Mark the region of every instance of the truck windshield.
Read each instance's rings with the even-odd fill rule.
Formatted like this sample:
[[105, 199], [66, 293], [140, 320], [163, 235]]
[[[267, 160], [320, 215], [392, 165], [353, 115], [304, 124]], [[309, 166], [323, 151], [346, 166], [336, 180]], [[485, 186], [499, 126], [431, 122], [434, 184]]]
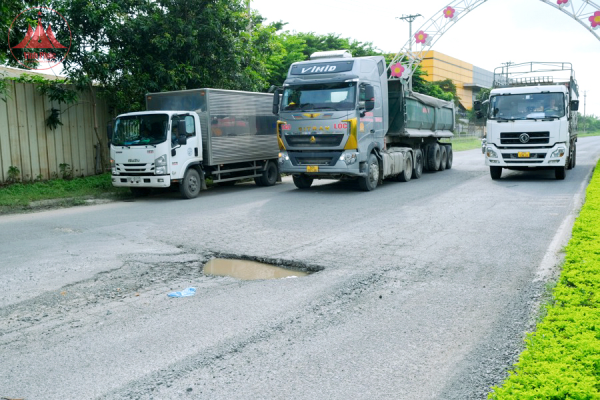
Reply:
[[564, 93], [536, 93], [534, 94], [521, 94], [495, 95], [490, 98], [490, 119], [496, 119], [512, 120], [521, 119], [558, 118], [565, 116]]
[[286, 87], [284, 91], [281, 106], [283, 111], [302, 110], [354, 110], [356, 101], [356, 82], [338, 82], [336, 83], [326, 83], [294, 86]]
[[167, 136], [167, 127], [169, 119], [167, 114], [152, 114], [148, 115], [142, 115], [126, 116], [117, 118], [114, 129], [113, 136], [111, 141], [113, 145], [129, 146], [140, 145], [155, 145], [164, 142]]

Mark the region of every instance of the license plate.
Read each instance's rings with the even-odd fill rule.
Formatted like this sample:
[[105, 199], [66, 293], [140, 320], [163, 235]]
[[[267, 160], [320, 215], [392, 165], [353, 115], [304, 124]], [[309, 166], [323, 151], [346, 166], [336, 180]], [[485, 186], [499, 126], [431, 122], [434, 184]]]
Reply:
[[306, 172], [319, 172], [319, 167], [317, 166], [307, 166], [306, 168]]
[[518, 158], [529, 158], [530, 156], [530, 152], [518, 152]]

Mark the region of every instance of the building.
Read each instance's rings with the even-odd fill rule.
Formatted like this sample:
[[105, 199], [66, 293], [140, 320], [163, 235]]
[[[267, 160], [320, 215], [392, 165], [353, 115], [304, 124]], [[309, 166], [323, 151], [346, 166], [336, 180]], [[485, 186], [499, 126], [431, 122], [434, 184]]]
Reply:
[[438, 81], [447, 79], [451, 79], [456, 86], [461, 108], [465, 110], [473, 108], [473, 102], [476, 98], [477, 93], [484, 88], [491, 88], [493, 81], [493, 72], [485, 70], [468, 63], [446, 55], [437, 51], [431, 50], [426, 52], [420, 65], [423, 71], [426, 71], [428, 75], [423, 78], [428, 81]]

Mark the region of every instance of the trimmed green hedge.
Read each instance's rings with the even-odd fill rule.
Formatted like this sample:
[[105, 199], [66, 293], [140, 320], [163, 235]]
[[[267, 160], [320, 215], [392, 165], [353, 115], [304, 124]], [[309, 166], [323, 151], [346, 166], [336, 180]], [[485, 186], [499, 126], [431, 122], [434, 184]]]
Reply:
[[523, 400], [534, 399], [565, 400], [570, 399], [585, 400], [600, 399], [600, 163], [595, 170], [593, 179], [587, 189], [586, 201], [574, 225], [572, 237], [566, 249], [566, 259], [560, 279], [553, 293], [553, 303], [547, 306], [548, 314], [538, 326], [535, 333], [529, 335], [526, 341], [527, 346], [514, 370], [500, 388], [495, 387], [488, 397], [497, 400]]

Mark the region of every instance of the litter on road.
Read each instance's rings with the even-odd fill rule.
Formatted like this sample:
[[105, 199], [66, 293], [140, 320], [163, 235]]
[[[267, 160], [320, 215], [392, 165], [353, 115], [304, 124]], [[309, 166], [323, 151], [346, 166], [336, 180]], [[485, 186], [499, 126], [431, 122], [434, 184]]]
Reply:
[[196, 291], [196, 288], [192, 287], [191, 287], [181, 291], [172, 292], [167, 295], [169, 297], [176, 298], [183, 297], [187, 297], [195, 295]]

